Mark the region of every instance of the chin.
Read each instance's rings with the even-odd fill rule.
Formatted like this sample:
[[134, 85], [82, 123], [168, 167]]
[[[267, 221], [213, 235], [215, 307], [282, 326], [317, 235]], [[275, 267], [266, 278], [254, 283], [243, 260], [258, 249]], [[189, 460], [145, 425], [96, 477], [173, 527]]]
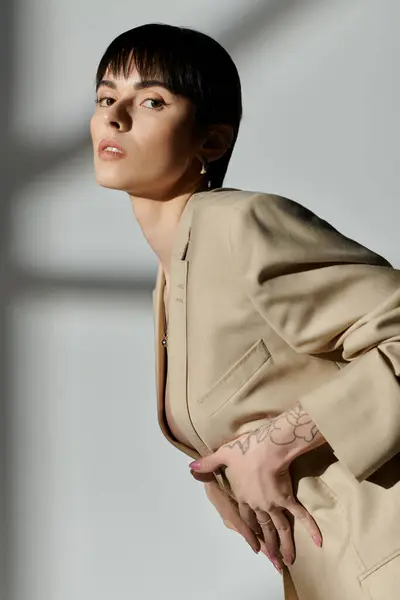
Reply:
[[107, 180], [106, 178], [96, 178], [96, 183], [100, 186], [105, 188], [117, 190], [122, 191], [127, 191], [129, 186], [124, 185], [120, 182], [116, 180], [111, 180], [111, 178]]
[[115, 173], [96, 172], [96, 183], [100, 186], [106, 188], [123, 191], [128, 191], [132, 186], [132, 180], [119, 176]]

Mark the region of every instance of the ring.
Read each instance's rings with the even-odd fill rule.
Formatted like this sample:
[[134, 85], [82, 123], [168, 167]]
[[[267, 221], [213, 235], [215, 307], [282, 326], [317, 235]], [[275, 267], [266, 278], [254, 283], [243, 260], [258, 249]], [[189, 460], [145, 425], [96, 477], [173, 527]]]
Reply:
[[271, 518], [263, 522], [261, 522], [257, 520], [257, 522], [260, 523], [258, 524], [262, 526], [267, 524], [273, 521], [272, 520]]

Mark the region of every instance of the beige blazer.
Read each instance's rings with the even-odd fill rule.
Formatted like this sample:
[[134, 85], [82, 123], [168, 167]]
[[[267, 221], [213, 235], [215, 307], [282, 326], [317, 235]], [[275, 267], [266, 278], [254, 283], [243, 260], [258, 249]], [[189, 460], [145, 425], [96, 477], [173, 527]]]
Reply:
[[[400, 386], [400, 272], [375, 253], [343, 235], [303, 206], [280, 196], [226, 189], [193, 194], [182, 214], [174, 244], [170, 280], [168, 359], [169, 394], [175, 420], [193, 446], [189, 448], [172, 438], [164, 413], [165, 363], [161, 338], [163, 330], [162, 305], [163, 275], [159, 269], [154, 296], [158, 419], [163, 434], [172, 445], [193, 458], [211, 453], [233, 437], [253, 429], [300, 401], [329, 443], [294, 460], [291, 470], [296, 496], [316, 520], [323, 534], [324, 548], [318, 549], [300, 523], [293, 523], [297, 556], [294, 565], [285, 572], [285, 597], [306, 600], [397, 600], [400, 592]], [[222, 472], [215, 474], [220, 487], [235, 498]]]

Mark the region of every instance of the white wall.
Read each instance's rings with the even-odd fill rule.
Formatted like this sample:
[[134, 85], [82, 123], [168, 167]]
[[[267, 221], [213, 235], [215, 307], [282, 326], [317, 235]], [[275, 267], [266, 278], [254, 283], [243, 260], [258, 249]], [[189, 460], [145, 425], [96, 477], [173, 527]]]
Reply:
[[95, 186], [87, 124], [94, 101], [93, 82], [98, 59], [110, 41], [120, 32], [146, 22], [158, 21], [195, 27], [220, 39], [232, 53], [242, 74], [245, 120], [225, 184], [283, 194], [302, 202], [345, 232], [400, 265], [398, 184], [398, 155], [400, 91], [398, 69], [400, 7], [397, 0], [321, 1], [191, 0], [170, 2], [21, 0], [14, 3], [13, 45], [9, 51], [15, 82], [9, 93], [8, 143], [13, 150], [12, 167], [4, 173], [3, 222], [10, 240], [2, 245], [6, 264], [2, 281], [8, 293], [2, 305], [5, 321], [7, 441], [4, 445], [8, 495], [6, 566], [7, 600], [107, 600], [114, 598], [217, 600], [277, 600], [282, 597], [280, 577], [263, 555], [256, 557], [241, 538], [223, 527], [199, 484], [189, 476], [188, 460], [165, 441], [156, 424], [151, 303], [150, 294], [156, 263], [133, 218], [128, 197]]

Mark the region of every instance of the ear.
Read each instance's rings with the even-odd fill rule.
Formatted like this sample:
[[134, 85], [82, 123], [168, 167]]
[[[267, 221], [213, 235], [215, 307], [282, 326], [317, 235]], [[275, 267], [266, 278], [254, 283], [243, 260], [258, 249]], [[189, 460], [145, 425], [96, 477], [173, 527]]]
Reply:
[[207, 128], [205, 138], [199, 153], [199, 157], [202, 162], [206, 161], [209, 163], [219, 159], [223, 156], [232, 145], [234, 136], [233, 131], [233, 127], [230, 125], [221, 124], [217, 125], [214, 125]]

